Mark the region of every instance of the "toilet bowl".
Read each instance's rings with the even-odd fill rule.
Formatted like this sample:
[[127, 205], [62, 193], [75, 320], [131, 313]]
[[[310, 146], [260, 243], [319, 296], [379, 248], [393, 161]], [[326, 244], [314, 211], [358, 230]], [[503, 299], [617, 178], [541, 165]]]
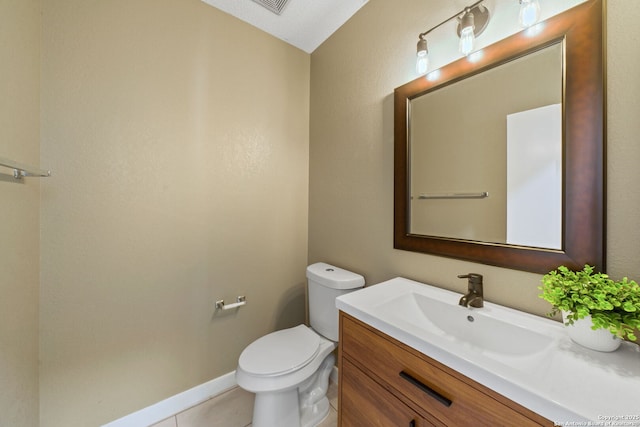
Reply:
[[334, 364], [334, 358], [332, 351], [337, 347], [335, 343], [320, 336], [305, 325], [300, 325], [293, 328], [278, 331], [263, 337], [249, 345], [241, 355], [236, 372], [236, 378], [239, 386], [248, 391], [256, 393], [252, 426], [259, 427], [277, 426], [288, 427], [304, 427], [317, 425], [329, 412], [329, 404], [326, 395], [329, 376]]
[[326, 395], [330, 374], [335, 363], [333, 351], [337, 346], [338, 334], [338, 312], [335, 306], [335, 297], [364, 286], [364, 278], [357, 274], [323, 263], [316, 263], [307, 268], [310, 327], [301, 325], [271, 333], [258, 339], [245, 348], [240, 356], [235, 378], [240, 387], [255, 394], [252, 427], [314, 427], [324, 419], [330, 408]]

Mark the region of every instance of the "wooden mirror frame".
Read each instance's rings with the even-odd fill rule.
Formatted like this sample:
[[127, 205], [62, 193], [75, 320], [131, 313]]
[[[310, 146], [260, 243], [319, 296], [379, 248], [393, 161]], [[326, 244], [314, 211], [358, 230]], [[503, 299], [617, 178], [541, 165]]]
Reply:
[[[430, 254], [537, 273], [545, 273], [561, 265], [577, 269], [589, 264], [604, 272], [605, 267], [605, 101], [604, 80], [605, 76], [603, 22], [603, 0], [589, 0], [538, 25], [542, 28], [539, 34], [532, 36], [525, 30], [483, 49], [481, 59], [475, 63], [463, 58], [440, 69], [438, 79], [433, 82], [422, 76], [394, 90], [394, 248]], [[565, 45], [563, 113], [563, 191], [562, 250], [547, 249], [411, 234], [409, 226], [410, 197], [409, 192], [409, 142], [408, 138], [409, 104], [412, 99], [428, 91], [450, 84], [545, 47], [561, 40]]]

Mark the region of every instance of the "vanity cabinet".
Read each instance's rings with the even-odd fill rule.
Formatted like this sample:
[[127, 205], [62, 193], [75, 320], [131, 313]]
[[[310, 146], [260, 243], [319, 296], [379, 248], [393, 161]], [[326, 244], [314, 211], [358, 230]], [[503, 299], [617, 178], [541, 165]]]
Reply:
[[339, 389], [339, 427], [366, 426], [446, 427], [461, 426], [554, 426], [552, 422], [377, 330], [342, 312], [340, 316]]

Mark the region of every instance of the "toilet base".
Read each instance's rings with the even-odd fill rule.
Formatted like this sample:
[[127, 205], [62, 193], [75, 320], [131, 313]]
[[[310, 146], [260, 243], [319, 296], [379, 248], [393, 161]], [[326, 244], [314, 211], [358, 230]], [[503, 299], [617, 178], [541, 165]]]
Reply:
[[255, 397], [252, 427], [315, 427], [326, 417], [330, 409], [330, 405], [326, 395], [328, 388], [329, 376], [335, 363], [335, 358], [334, 354], [329, 354], [323, 361], [319, 369], [314, 375], [299, 386], [288, 390], [275, 392], [257, 392]]
[[278, 426], [285, 427], [300, 427], [299, 403], [298, 390], [295, 388], [283, 392], [263, 393], [256, 393], [254, 405], [252, 427], [274, 427]]
[[300, 405], [300, 421], [301, 427], [315, 427], [326, 417], [330, 409], [329, 401], [326, 395], [328, 390], [329, 382], [329, 377], [335, 363], [335, 355], [329, 354], [324, 360], [316, 374], [312, 379], [299, 387]]

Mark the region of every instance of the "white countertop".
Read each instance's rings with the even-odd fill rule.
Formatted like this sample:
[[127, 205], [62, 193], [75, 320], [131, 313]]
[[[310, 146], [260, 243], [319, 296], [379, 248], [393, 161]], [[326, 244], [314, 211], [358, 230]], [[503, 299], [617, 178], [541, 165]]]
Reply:
[[606, 353], [586, 349], [571, 341], [561, 323], [490, 303], [485, 301], [485, 307], [468, 310], [510, 317], [552, 339], [543, 350], [530, 355], [514, 354], [500, 355], [477, 346], [432, 333], [403, 320], [381, 306], [404, 293], [423, 293], [457, 305], [459, 294], [403, 278], [396, 278], [338, 297], [336, 301], [337, 308], [392, 337], [560, 425], [640, 426], [640, 346], [625, 341], [616, 352]]

